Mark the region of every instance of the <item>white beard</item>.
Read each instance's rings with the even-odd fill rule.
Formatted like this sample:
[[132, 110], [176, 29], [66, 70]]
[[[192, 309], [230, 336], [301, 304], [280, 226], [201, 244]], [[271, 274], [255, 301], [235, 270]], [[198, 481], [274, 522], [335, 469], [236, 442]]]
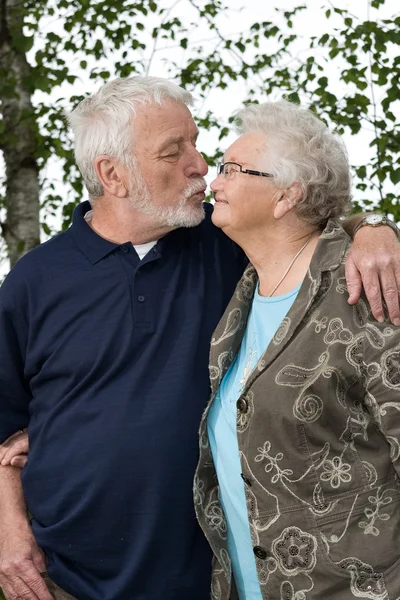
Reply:
[[195, 194], [205, 188], [206, 183], [203, 177], [194, 178], [183, 193], [176, 206], [165, 206], [159, 205], [153, 200], [141, 173], [135, 165], [135, 176], [131, 180], [130, 190], [134, 190], [134, 194], [129, 197], [132, 207], [136, 210], [154, 218], [155, 224], [161, 226], [176, 227], [195, 227], [201, 223], [205, 217], [205, 213], [202, 203], [195, 205], [188, 204], [188, 199]]

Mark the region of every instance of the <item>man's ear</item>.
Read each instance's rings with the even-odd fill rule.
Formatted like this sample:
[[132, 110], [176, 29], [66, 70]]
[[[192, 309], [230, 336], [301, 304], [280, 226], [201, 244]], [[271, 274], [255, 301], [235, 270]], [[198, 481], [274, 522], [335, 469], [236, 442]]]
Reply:
[[280, 190], [280, 194], [276, 202], [274, 210], [274, 215], [275, 219], [280, 219], [294, 208], [302, 195], [302, 191], [300, 183], [296, 180], [290, 187]]
[[122, 166], [117, 160], [113, 159], [106, 155], [102, 155], [95, 158], [94, 163], [94, 167], [97, 175], [103, 187], [104, 191], [113, 196], [119, 198], [123, 198], [127, 197], [129, 190], [127, 182], [127, 175], [124, 168]]

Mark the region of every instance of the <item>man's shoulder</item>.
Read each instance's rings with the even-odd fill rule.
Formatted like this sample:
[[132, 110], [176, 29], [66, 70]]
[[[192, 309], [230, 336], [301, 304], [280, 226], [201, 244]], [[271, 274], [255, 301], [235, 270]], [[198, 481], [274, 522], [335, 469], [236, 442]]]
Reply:
[[56, 261], [62, 262], [67, 256], [68, 251], [71, 247], [71, 240], [70, 231], [66, 230], [56, 235], [52, 238], [40, 244], [25, 254], [12, 268], [6, 277], [1, 287], [3, 294], [29, 287], [30, 283], [37, 284], [40, 279], [41, 275], [50, 265]]
[[45, 265], [47, 261], [56, 257], [61, 253], [63, 255], [66, 250], [70, 247], [72, 241], [70, 228], [55, 235], [48, 240], [39, 244], [22, 257], [16, 264], [14, 267], [22, 270], [31, 269], [40, 265]]

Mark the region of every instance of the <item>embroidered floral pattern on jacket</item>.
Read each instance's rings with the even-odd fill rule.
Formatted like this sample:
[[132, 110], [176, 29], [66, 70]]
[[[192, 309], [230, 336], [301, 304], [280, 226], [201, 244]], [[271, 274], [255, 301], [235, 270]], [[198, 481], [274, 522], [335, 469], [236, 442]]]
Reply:
[[343, 463], [341, 458], [339, 456], [335, 456], [332, 460], [328, 460], [324, 462], [323, 467], [323, 471], [320, 476], [320, 479], [324, 481], [329, 481], [330, 485], [335, 489], [339, 488], [341, 482], [347, 482], [351, 481], [351, 464]]
[[302, 572], [308, 572], [312, 571], [316, 563], [316, 554], [317, 542], [315, 537], [302, 531], [296, 527], [289, 527], [283, 531], [281, 536], [272, 543], [272, 550], [282, 572], [287, 575], [292, 576]]

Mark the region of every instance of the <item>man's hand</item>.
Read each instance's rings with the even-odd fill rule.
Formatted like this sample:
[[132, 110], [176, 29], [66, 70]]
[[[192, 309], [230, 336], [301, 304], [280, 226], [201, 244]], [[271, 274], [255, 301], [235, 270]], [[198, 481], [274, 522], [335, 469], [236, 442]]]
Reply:
[[[41, 574], [46, 571], [45, 555], [37, 545], [27, 520], [18, 520], [8, 519], [6, 523], [2, 522], [0, 532], [0, 585], [7, 600], [53, 600], [53, 599]], [[0, 467], [0, 469], [8, 469], [11, 467]]]
[[400, 305], [399, 301], [400, 287], [400, 245], [394, 232], [388, 227], [383, 226], [375, 228], [362, 226], [355, 235], [353, 244], [345, 266], [346, 278], [349, 295], [348, 304], [355, 304], [360, 297], [362, 285], [369, 302], [373, 316], [381, 323], [384, 319], [384, 313], [382, 299], [385, 301], [391, 321], [396, 325], [400, 325]]
[[0, 444], [0, 465], [7, 466], [5, 465], [10, 465], [21, 468], [25, 466], [28, 458], [29, 444], [28, 432], [25, 430], [16, 433], [11, 436], [2, 444]]

